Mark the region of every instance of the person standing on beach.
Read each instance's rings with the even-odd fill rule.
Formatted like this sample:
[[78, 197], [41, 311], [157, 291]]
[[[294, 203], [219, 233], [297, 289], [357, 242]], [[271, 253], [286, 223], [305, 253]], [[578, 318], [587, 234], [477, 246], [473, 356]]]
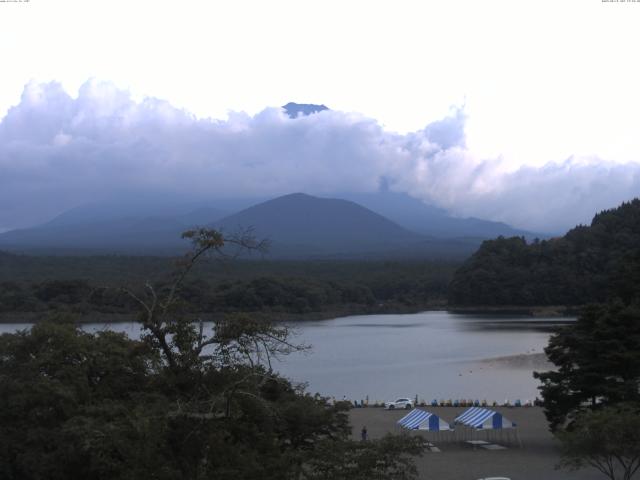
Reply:
[[366, 441], [368, 438], [368, 434], [366, 426], [363, 426], [361, 432], [361, 439], [362, 441]]

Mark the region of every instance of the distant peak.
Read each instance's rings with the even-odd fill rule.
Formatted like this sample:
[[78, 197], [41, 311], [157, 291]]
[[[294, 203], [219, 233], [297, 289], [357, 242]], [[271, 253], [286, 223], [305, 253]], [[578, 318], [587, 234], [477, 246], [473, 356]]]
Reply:
[[290, 118], [294, 119], [300, 116], [306, 116], [320, 112], [326, 110], [330, 110], [325, 105], [305, 104], [301, 104], [290, 102], [282, 107]]
[[278, 203], [285, 202], [292, 202], [301, 203], [299, 202], [307, 203], [322, 200], [324, 199], [317, 197], [305, 193], [297, 192], [274, 197], [267, 202], [274, 202]]
[[305, 193], [299, 192], [293, 192], [295, 193], [286, 194], [281, 196], [281, 198], [317, 198]]

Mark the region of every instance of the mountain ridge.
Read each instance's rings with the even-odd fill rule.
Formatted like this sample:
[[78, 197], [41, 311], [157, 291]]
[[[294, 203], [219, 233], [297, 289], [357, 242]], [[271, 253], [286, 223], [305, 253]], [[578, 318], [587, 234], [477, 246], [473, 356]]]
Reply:
[[[36, 251], [43, 253], [75, 250], [80, 252], [172, 255], [183, 251], [188, 246], [180, 237], [182, 231], [195, 226], [209, 226], [225, 229], [229, 234], [241, 227], [254, 227], [256, 235], [270, 237], [274, 242], [270, 256], [274, 258], [363, 258], [378, 257], [385, 258], [439, 256], [462, 258], [471, 254], [486, 237], [470, 228], [453, 230], [448, 237], [444, 229], [431, 236], [429, 217], [439, 221], [447, 215], [434, 207], [424, 207], [427, 213], [437, 211], [430, 217], [426, 215], [422, 232], [415, 232], [391, 218], [350, 199], [316, 197], [303, 193], [294, 193], [259, 202], [227, 215], [220, 209], [211, 207], [212, 202], [202, 203], [196, 209], [194, 204], [177, 202], [173, 200], [155, 203], [150, 198], [136, 204], [130, 199], [116, 203], [88, 205], [69, 210], [48, 222], [32, 228], [9, 231], [0, 235], [0, 248], [23, 253]], [[382, 193], [378, 199], [378, 206], [391, 203], [396, 200], [395, 212], [410, 207], [419, 212], [421, 202], [402, 195], [395, 197]], [[226, 206], [242, 205], [242, 202], [228, 200]]]
[[470, 217], [464, 218], [452, 217], [443, 209], [425, 203], [404, 193], [397, 193], [386, 190], [373, 194], [363, 193], [359, 194], [347, 193], [340, 197], [354, 201], [394, 221], [405, 228], [420, 234], [441, 238], [474, 237], [486, 239], [502, 236], [523, 236], [528, 239], [541, 238], [548, 238], [548, 235], [518, 229], [504, 223]]
[[317, 197], [302, 193], [294, 193], [275, 198], [248, 208], [214, 223], [213, 227], [228, 232], [251, 226], [255, 235], [260, 238], [265, 237], [271, 241], [271, 256], [280, 257], [317, 256], [329, 255], [333, 256], [388, 252], [394, 249], [401, 249], [420, 242], [425, 239], [418, 234], [408, 231], [381, 215], [353, 202], [341, 199]]

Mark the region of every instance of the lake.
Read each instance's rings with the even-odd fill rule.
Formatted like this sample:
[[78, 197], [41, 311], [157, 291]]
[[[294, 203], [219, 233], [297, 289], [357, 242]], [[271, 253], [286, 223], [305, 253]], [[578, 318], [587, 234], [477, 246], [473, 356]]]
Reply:
[[[442, 310], [414, 314], [392, 315], [366, 315], [290, 324], [297, 331], [295, 341], [312, 345], [311, 353], [290, 355], [276, 364], [279, 371], [296, 382], [308, 381], [308, 391], [342, 399], [390, 400], [400, 396], [418, 397], [429, 402], [433, 399], [476, 399], [503, 402], [507, 400], [531, 400], [538, 396], [538, 383], [532, 376], [532, 371], [549, 369], [542, 354], [552, 330], [560, 322], [567, 323], [567, 319], [502, 315], [453, 314]], [[139, 336], [140, 326], [134, 323], [88, 324], [82, 327], [91, 332], [107, 328], [128, 333], [132, 338]], [[10, 332], [29, 326], [22, 324], [0, 324], [0, 332]]]

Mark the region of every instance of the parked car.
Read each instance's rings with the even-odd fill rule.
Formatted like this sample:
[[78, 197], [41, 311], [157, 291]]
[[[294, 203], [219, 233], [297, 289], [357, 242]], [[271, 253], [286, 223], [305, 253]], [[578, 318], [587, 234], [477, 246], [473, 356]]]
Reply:
[[389, 402], [385, 402], [385, 408], [388, 409], [396, 409], [400, 408], [405, 409], [412, 409], [414, 405], [413, 404], [412, 400], [408, 398], [398, 398], [397, 400]]
[[510, 480], [510, 478], [506, 477], [484, 477], [477, 480]]

